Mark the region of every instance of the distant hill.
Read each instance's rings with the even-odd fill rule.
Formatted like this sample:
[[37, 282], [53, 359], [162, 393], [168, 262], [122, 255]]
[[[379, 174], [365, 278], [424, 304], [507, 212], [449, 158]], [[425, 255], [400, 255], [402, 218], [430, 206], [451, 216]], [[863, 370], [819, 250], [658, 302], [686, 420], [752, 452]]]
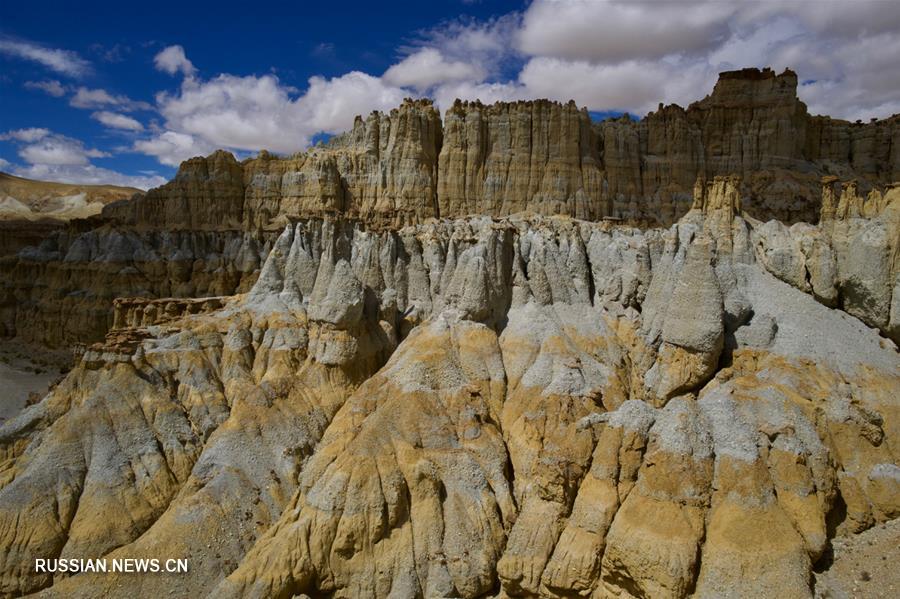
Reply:
[[77, 218], [85, 218], [100, 213], [104, 205], [120, 200], [129, 198], [142, 191], [136, 188], [108, 185], [92, 185], [70, 184], [32, 180], [15, 176], [0, 172], [0, 221], [24, 220], [31, 221], [44, 220], [67, 221]]

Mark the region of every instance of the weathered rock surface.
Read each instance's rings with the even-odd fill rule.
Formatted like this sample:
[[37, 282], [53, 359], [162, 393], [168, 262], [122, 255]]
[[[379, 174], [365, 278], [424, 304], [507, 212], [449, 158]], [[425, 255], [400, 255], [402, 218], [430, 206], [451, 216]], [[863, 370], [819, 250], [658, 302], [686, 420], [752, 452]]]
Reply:
[[[37, 591], [51, 597], [125, 596], [161, 594], [226, 597], [605, 596], [811, 596], [811, 571], [833, 537], [897, 517], [900, 361], [896, 345], [860, 319], [843, 291], [829, 297], [825, 282], [864, 281], [876, 288], [891, 270], [839, 257], [842, 236], [878, 229], [897, 204], [891, 191], [878, 213], [784, 231], [743, 216], [737, 177], [722, 177], [698, 186], [690, 212], [670, 229], [638, 229], [557, 217], [467, 218], [375, 231], [344, 220], [307, 220], [284, 226], [249, 292], [228, 298], [118, 300], [114, 327], [103, 342], [86, 347], [77, 366], [49, 395], [0, 428], [0, 591], [9, 595]], [[156, 556], [191, 557], [190, 574], [130, 577], [88, 574], [66, 577], [35, 574], [34, 557]], [[834, 275], [798, 276], [816, 256], [835, 255]], [[884, 321], [888, 304], [867, 302], [860, 316]]]
[[[395, 110], [357, 118], [352, 130], [306, 152], [279, 159], [266, 152], [241, 162], [225, 151], [185, 161], [172, 181], [133, 200], [106, 205], [102, 216], [60, 232], [36, 253], [31, 249], [0, 261], [2, 335], [25, 334], [30, 339], [57, 346], [71, 339], [99, 340], [111, 324], [112, 298], [138, 295], [150, 297], [221, 295], [248, 289], [267, 244], [285, 225], [303, 218], [345, 218], [375, 230], [427, 223], [431, 218], [503, 217], [515, 214], [560, 215], [585, 220], [618, 219], [635, 226], [670, 226], [695, 207], [695, 181], [712, 181], [718, 176], [739, 176], [741, 184], [733, 189], [747, 215], [763, 221], [774, 219], [801, 227], [820, 218], [842, 221], [871, 217], [887, 203], [886, 185], [900, 180], [900, 116], [862, 125], [810, 115], [796, 96], [797, 78], [793, 72], [750, 69], [722, 74], [712, 94], [688, 107], [665, 106], [637, 122], [626, 116], [595, 123], [583, 108], [547, 101], [501, 103], [457, 102], [442, 117], [428, 100], [408, 100]], [[883, 229], [838, 234], [861, 242], [829, 247], [819, 238], [797, 230], [790, 243], [778, 224], [771, 225], [768, 262], [783, 280], [797, 280], [828, 305], [841, 305], [883, 330], [891, 326], [883, 305], [900, 315], [900, 303], [890, 303], [897, 294], [873, 287], [880, 274], [859, 270], [861, 280], [842, 279], [838, 267], [893, 243], [892, 217], [884, 217]], [[65, 260], [69, 245], [120, 244], [93, 237], [139, 236], [145, 253], [160, 257], [151, 267], [127, 256], [113, 268], [138, 275], [140, 281], [108, 273], [109, 263]], [[184, 279], [184, 253], [172, 256], [164, 236], [190, 237], [191, 277]], [[821, 177], [836, 177], [857, 186], [822, 199]], [[882, 254], [871, 268], [895, 270], [895, 253]], [[811, 271], [792, 258], [796, 244], [814, 267]], [[226, 251], [236, 239], [264, 250]], [[30, 233], [6, 241], [12, 250], [36, 237]], [[613, 273], [609, 284], [633, 284], [636, 279]], [[163, 269], [182, 274], [161, 276]]]
[[[443, 119], [427, 101], [408, 101], [388, 115], [374, 113], [328, 144], [283, 160], [266, 154], [240, 163], [225, 151], [185, 162], [175, 180], [137, 200], [109, 205], [98, 220], [75, 223], [1, 262], [0, 333], [57, 345], [77, 343], [77, 365], [47, 396], [0, 426], [0, 595], [282, 597], [681, 597], [764, 596], [811, 597], [812, 572], [835, 538], [899, 517], [900, 445], [900, 202], [897, 117], [862, 126], [811, 116], [796, 98], [796, 75], [749, 70], [723, 74], [712, 95], [686, 109], [666, 106], [638, 123], [626, 117], [595, 124], [576, 106], [539, 101], [502, 104], [457, 103]], [[34, 571], [35, 558], [189, 557], [188, 575], [47, 574]]]
[[38, 245], [24, 248], [17, 255], [0, 258], [0, 271], [4, 272], [0, 287], [0, 334], [56, 346], [102, 339], [114, 320], [113, 300], [118, 297], [195, 297], [229, 295], [249, 289], [255, 280], [270, 245], [267, 236], [235, 231], [139, 231], [106, 226], [86, 231], [74, 227], [51, 234]]
[[745, 210], [756, 219], [815, 222], [819, 214], [820, 176], [857, 177], [864, 192], [900, 179], [900, 116], [863, 125], [810, 115], [796, 94], [797, 75], [788, 70], [778, 76], [771, 70], [748, 69], [722, 74], [711, 95], [687, 107], [663, 106], [640, 121], [625, 117], [593, 123], [584, 108], [542, 100], [484, 105], [479, 102], [457, 102], [441, 117], [428, 100], [408, 100], [391, 112], [357, 119], [351, 131], [307, 152], [281, 159], [265, 153], [240, 163], [224, 152], [186, 161], [173, 181], [136, 201], [107, 207], [103, 215], [136, 226], [171, 229], [282, 227], [290, 218], [335, 215], [364, 220], [370, 226], [396, 226], [421, 223], [432, 217], [454, 218], [473, 215], [504, 216], [521, 212], [594, 220], [614, 216], [636, 224], [669, 226], [690, 209], [694, 181], [722, 175], [739, 175], [744, 182]]
[[848, 182], [843, 186], [838, 205], [834, 206], [834, 181], [827, 177], [823, 182], [823, 207], [822, 220], [819, 227], [798, 223], [789, 228], [777, 221], [771, 221], [757, 228], [754, 235], [760, 260], [776, 277], [808, 293], [826, 305], [837, 305], [900, 344], [900, 323], [896, 306], [899, 300], [896, 291], [900, 285], [900, 187], [890, 186], [885, 193], [875, 192], [865, 199], [859, 196], [856, 182]]

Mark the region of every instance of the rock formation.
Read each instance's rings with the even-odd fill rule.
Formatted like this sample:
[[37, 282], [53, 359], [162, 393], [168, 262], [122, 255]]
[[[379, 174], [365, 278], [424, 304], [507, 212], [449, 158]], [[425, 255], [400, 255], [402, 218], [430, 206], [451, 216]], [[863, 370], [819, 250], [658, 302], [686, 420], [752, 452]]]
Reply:
[[[797, 78], [793, 72], [750, 69], [723, 74], [710, 96], [685, 108], [664, 106], [637, 122], [626, 116], [595, 123], [576, 105], [542, 101], [503, 103], [456, 102], [442, 118], [428, 100], [408, 100], [392, 112], [357, 119], [350, 131], [304, 153], [281, 159], [264, 152], [241, 163], [224, 151], [184, 162], [174, 180], [132, 201], [109, 204], [97, 220], [74, 226], [43, 243], [65, 248], [79, 235], [105, 236], [110, 228], [125, 236], [145, 235], [146, 253], [162, 258], [156, 270], [169, 270], [170, 249], [155, 245], [159, 233], [221, 238], [206, 250], [206, 241], [189, 242], [196, 268], [240, 272], [240, 276], [202, 277], [195, 289], [157, 274], [137, 282], [112, 282], [104, 273], [82, 273], [93, 266], [29, 250], [0, 262], [4, 278], [0, 299], [5, 335], [27, 328], [29, 338], [56, 345], [73, 338], [98, 341], [111, 323], [111, 302], [114, 297], [225, 294], [249, 288], [263, 252], [225, 252], [225, 262], [206, 254], [221, 254], [223, 244], [253, 244], [263, 249], [286, 224], [300, 218], [346, 218], [376, 229], [425, 223], [432, 218], [455, 218], [477, 215], [500, 217], [521, 213], [568, 216], [593, 221], [609, 218], [640, 226], [670, 226], [692, 208], [694, 182], [735, 175], [741, 178], [742, 210], [756, 219], [815, 223], [820, 213], [822, 176], [857, 181], [856, 198], [877, 194], [900, 177], [900, 116], [863, 125], [809, 115], [796, 96]], [[145, 271], [145, 265], [110, 247], [125, 260], [118, 269]], [[35, 322], [33, 305], [46, 303], [51, 322]], [[64, 313], [69, 331], [58, 331], [58, 313]], [[829, 200], [839, 210], [840, 193]]]
[[[892, 333], [897, 325], [878, 294], [896, 279], [896, 265], [854, 259], [855, 235], [883, 241], [900, 202], [895, 188], [880, 198], [868, 218], [852, 216], [784, 230], [742, 215], [737, 177], [722, 177], [698, 186], [693, 209], [671, 228], [645, 230], [557, 217], [465, 218], [373, 232], [345, 220], [305, 220], [284, 227], [247, 294], [198, 300], [117, 300], [113, 327], [103, 342], [85, 347], [75, 368], [53, 392], [0, 429], [4, 463], [0, 493], [0, 588], [6, 595], [35, 591], [59, 597], [163, 593], [247, 597], [331, 594], [335, 596], [687, 596], [757, 595], [810, 596], [810, 572], [832, 538], [900, 515], [898, 461], [900, 358], [895, 345], [859, 319]], [[144, 556], [162, 552], [192, 558], [190, 574], [129, 578], [89, 574], [67, 577], [36, 574], [30, 566], [36, 556]]]
[[[595, 124], [571, 103], [454, 104], [442, 120], [429, 102], [409, 101], [388, 115], [373, 114], [330, 143], [287, 159], [263, 155], [241, 163], [225, 152], [185, 162], [174, 181], [130, 202], [108, 206], [102, 219], [74, 224], [4, 261], [0, 321], [6, 333], [57, 344], [78, 342], [76, 366], [49, 394], [0, 426], [0, 595], [60, 597], [206, 596], [215, 597], [633, 597], [812, 596], [812, 570], [826, 561], [831, 540], [900, 516], [900, 188], [885, 183], [897, 175], [896, 145], [885, 142], [897, 119], [860, 126], [809, 116], [795, 96], [796, 76], [755, 70], [724, 74], [712, 96], [687, 108], [667, 107], [637, 123], [626, 117]], [[49, 574], [34, 570], [35, 558], [188, 557], [189, 574]]]
[[374, 113], [365, 120], [358, 117], [351, 131], [305, 153], [281, 160], [266, 153], [240, 163], [223, 152], [185, 162], [173, 181], [136, 202], [109, 207], [104, 214], [125, 223], [164, 228], [270, 227], [284, 225], [286, 218], [335, 215], [363, 220], [371, 226], [394, 226], [420, 223], [431, 217], [454, 218], [471, 215], [503, 216], [523, 212], [598, 220], [604, 216], [622, 218], [637, 224], [670, 225], [689, 210], [695, 179], [737, 174], [746, 183], [747, 212], [758, 219], [814, 222], [818, 216], [820, 176], [859, 176], [865, 191], [900, 179], [900, 144], [893, 142], [900, 131], [898, 117], [863, 125], [810, 115], [796, 95], [797, 77], [791, 70], [778, 75], [770, 70], [749, 69], [723, 74], [711, 95], [685, 109], [675, 105], [660, 108], [638, 122], [626, 116], [593, 124], [586, 110], [545, 100], [484, 105], [479, 102], [457, 102], [447, 110], [443, 120], [427, 100], [409, 100], [389, 114]]
[[66, 223], [74, 219], [81, 219], [100, 214], [105, 205], [144, 193], [137, 189], [108, 185], [89, 185], [67, 184], [26, 179], [0, 172], [0, 256], [15, 254], [20, 249], [29, 245], [36, 245], [53, 231], [63, 229]]

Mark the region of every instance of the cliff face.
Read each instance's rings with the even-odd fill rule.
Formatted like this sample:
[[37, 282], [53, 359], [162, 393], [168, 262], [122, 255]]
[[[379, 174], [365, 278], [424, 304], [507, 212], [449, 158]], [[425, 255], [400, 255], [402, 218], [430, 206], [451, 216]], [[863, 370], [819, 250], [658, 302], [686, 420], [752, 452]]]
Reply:
[[[500, 217], [518, 213], [567, 216], [594, 221], [609, 217], [642, 226], [669, 226], [691, 209], [695, 182], [738, 175], [743, 208], [750, 217], [787, 222], [817, 222], [822, 201], [821, 176], [854, 179], [860, 198], [883, 189], [900, 176], [900, 116], [864, 125], [811, 116], [796, 96], [797, 75], [752, 69], [723, 74], [710, 96], [686, 108], [664, 106], [638, 122], [625, 117], [592, 123], [588, 114], [574, 105], [544, 101], [503, 103], [456, 102], [442, 118], [427, 100], [409, 100], [388, 114], [376, 113], [357, 119], [351, 131], [309, 151], [282, 160], [265, 153], [241, 163], [225, 151], [184, 162], [174, 180], [134, 200], [106, 205], [102, 218], [58, 233], [46, 242], [60, 249], [29, 250], [2, 261], [2, 332], [54, 344], [73, 339], [99, 340], [111, 321], [111, 300], [118, 296], [144, 295], [153, 297], [225, 294], [246, 289], [257, 274], [247, 252], [222, 252], [226, 245], [251, 243], [262, 249], [286, 224], [302, 218], [348, 218], [375, 230], [469, 215]], [[142, 256], [126, 257], [112, 266], [68, 256], [68, 244], [103, 246], [134, 235], [143, 236], [139, 245], [160, 263], [148, 269]], [[199, 239], [172, 264], [162, 231]], [[266, 252], [251, 251], [257, 263]]]
[[858, 177], [864, 191], [900, 179], [900, 116], [864, 125], [811, 116], [797, 97], [797, 75], [750, 69], [723, 74], [710, 96], [685, 108], [665, 106], [636, 122], [627, 117], [592, 123], [588, 114], [574, 105], [543, 101], [504, 103], [457, 102], [445, 113], [444, 121], [428, 101], [408, 101], [389, 114], [374, 113], [365, 120], [358, 118], [352, 130], [323, 146], [284, 160], [265, 155], [239, 163], [223, 152], [185, 162], [174, 181], [149, 193], [145, 199], [106, 210], [105, 214], [132, 225], [167, 228], [278, 227], [289, 218], [334, 215], [364, 220], [371, 226], [394, 226], [424, 222], [429, 217], [453, 218], [476, 214], [498, 217], [521, 212], [596, 220], [608, 215], [643, 225], [670, 225], [688, 211], [695, 180], [735, 174], [744, 180], [745, 209], [755, 218], [815, 222], [818, 215], [820, 176]]
[[501, 103], [489, 106], [478, 103], [457, 103], [447, 111], [444, 122], [444, 141], [438, 161], [438, 200], [441, 215], [451, 217], [474, 214], [501, 216], [523, 212], [547, 215], [561, 214], [595, 221], [606, 214], [601, 200], [603, 183], [602, 165], [599, 154], [599, 141], [588, 116], [571, 102], [565, 105], [543, 101], [533, 102]]
[[[895, 345], [859, 319], [896, 331], [897, 320], [884, 293], [898, 281], [898, 190], [862, 200], [851, 185], [839, 192], [828, 179], [826, 198], [838, 197], [833, 214], [820, 225], [775, 226], [745, 216], [738, 177], [719, 177], [697, 186], [688, 213], [672, 227], [643, 229], [557, 217], [465, 218], [376, 231], [344, 220], [309, 220], [286, 226], [271, 246], [254, 286], [244, 295], [190, 301], [131, 299], [116, 301], [115, 326], [102, 342], [87, 347], [71, 374], [43, 400], [0, 428], [0, 592], [13, 595], [44, 589], [47, 597], [136, 596], [288, 597], [300, 594], [343, 597], [622, 596], [684, 597], [757, 596], [811, 597], [810, 572], [833, 537], [900, 516], [900, 412], [900, 358]], [[191, 557], [189, 574], [50, 576], [33, 571], [35, 557]]]
[[185, 297], [228, 295], [246, 290], [253, 284], [269, 248], [264, 238], [239, 232], [217, 231], [139, 231], [107, 227], [78, 232], [75, 228], [53, 233], [38, 245], [21, 250], [18, 255], [0, 258], [0, 269], [5, 274], [0, 286], [0, 334], [56, 347], [101, 339], [113, 322], [112, 302], [115, 298], [131, 296], [160, 297], [178, 296]]

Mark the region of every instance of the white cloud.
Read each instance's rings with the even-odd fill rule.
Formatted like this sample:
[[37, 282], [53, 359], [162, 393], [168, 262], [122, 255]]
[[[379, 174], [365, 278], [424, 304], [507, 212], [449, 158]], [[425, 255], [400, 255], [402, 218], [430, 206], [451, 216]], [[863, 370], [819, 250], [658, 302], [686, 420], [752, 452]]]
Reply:
[[337, 133], [350, 127], [355, 116], [376, 109], [386, 110], [397, 106], [408, 92], [370, 75], [355, 71], [333, 79], [312, 77], [306, 92], [297, 97], [273, 75], [249, 76], [220, 75], [208, 81], [186, 78], [177, 94], [162, 93], [157, 96], [158, 109], [165, 119], [165, 131], [149, 139], [136, 142], [133, 149], [157, 157], [163, 164], [174, 165], [186, 158], [218, 148], [253, 151], [265, 148], [278, 152], [288, 153], [303, 149], [309, 145], [312, 137], [318, 132]]
[[517, 48], [530, 57], [517, 77], [530, 97], [548, 97], [563, 100], [567, 95], [594, 110], [616, 109], [644, 113], [659, 101], [685, 104], [708, 93], [719, 71], [750, 67], [793, 68], [803, 80], [814, 80], [798, 90], [813, 112], [851, 119], [888, 116], [897, 111], [900, 100], [900, 62], [895, 58], [900, 50], [900, 13], [895, 2], [872, 0], [841, 2], [822, 0], [787, 0], [780, 2], [689, 0], [535, 0], [524, 13], [520, 29], [512, 35]]
[[[684, 106], [711, 90], [716, 80], [716, 72], [696, 63], [682, 63], [677, 65], [664, 65], [651, 61], [631, 61], [610, 65], [596, 65], [582, 61], [570, 61], [554, 58], [534, 58], [527, 63], [520, 74], [520, 80], [527, 89], [531, 97], [544, 97], [563, 102], [573, 98], [579, 106], [585, 106], [593, 110], [613, 110], [643, 114], [655, 109], [659, 102], [680, 104]], [[670, 77], [670, 73], [676, 70], [680, 73], [678, 77]]]
[[729, 33], [728, 20], [738, 8], [739, 2], [724, 2], [669, 0], [646, 2], [630, 0], [536, 0], [525, 13], [518, 37], [519, 48], [528, 55], [607, 63], [631, 60], [656, 59], [675, 53], [697, 53], [717, 46]]
[[70, 183], [123, 185], [143, 189], [163, 184], [166, 179], [156, 174], [141, 176], [132, 176], [92, 164], [90, 159], [110, 157], [109, 153], [97, 149], [86, 147], [82, 141], [53, 132], [45, 128], [32, 128], [9, 131], [0, 135], [0, 140], [11, 141], [17, 144], [19, 156], [28, 164], [21, 166], [15, 166], [0, 158], [0, 168], [11, 168], [12, 174], [32, 179]]
[[143, 125], [134, 118], [122, 114], [106, 111], [100, 111], [92, 113], [91, 117], [108, 127], [132, 131], [140, 131], [144, 129]]
[[342, 76], [329, 79], [313, 76], [309, 81], [309, 87], [305, 94], [293, 102], [292, 121], [306, 140], [319, 132], [340, 133], [351, 126], [356, 115], [364, 115], [374, 110], [387, 111], [399, 105], [410, 92], [385, 83], [381, 79], [357, 71], [353, 71]]
[[165, 48], [154, 57], [154, 63], [156, 68], [161, 71], [174, 75], [180, 72], [186, 77], [191, 77], [195, 74], [196, 70], [191, 61], [187, 59], [183, 47], [179, 45], [173, 45]]
[[189, 158], [208, 154], [215, 150], [215, 146], [198, 139], [191, 135], [172, 131], [166, 131], [149, 139], [136, 141], [132, 147], [136, 151], [154, 157], [162, 164], [170, 166], [177, 166], [183, 161]]
[[25, 82], [24, 87], [31, 89], [42, 91], [47, 94], [54, 97], [61, 97], [65, 95], [66, 91], [64, 86], [58, 80], [46, 80], [44, 81], [29, 81]]
[[87, 109], [95, 109], [107, 107], [115, 107], [121, 110], [129, 111], [136, 110], [147, 110], [153, 108], [145, 102], [135, 101], [123, 95], [114, 95], [103, 89], [91, 89], [84, 87], [78, 87], [76, 92], [70, 100], [70, 105], [76, 108]]
[[36, 62], [55, 72], [72, 77], [80, 77], [86, 75], [90, 70], [90, 63], [82, 58], [77, 53], [67, 50], [47, 47], [31, 42], [6, 38], [0, 40], [0, 53], [26, 60]]
[[133, 176], [93, 165], [57, 165], [38, 164], [14, 169], [15, 175], [32, 179], [65, 183], [115, 185], [133, 187], [144, 190], [164, 184], [167, 180], [159, 175], [147, 176]]
[[81, 141], [61, 135], [51, 134], [42, 137], [37, 141], [23, 146], [19, 151], [19, 155], [29, 163], [35, 165], [39, 164], [59, 166], [68, 165], [89, 165], [89, 158], [109, 157], [109, 154], [96, 149], [90, 149], [85, 147]]
[[391, 67], [384, 74], [382, 79], [389, 84], [402, 87], [410, 87], [424, 91], [440, 83], [446, 83], [475, 80], [480, 82], [486, 75], [483, 69], [475, 65], [460, 61], [448, 61], [437, 48], [422, 48]]
[[22, 129], [6, 131], [6, 133], [0, 134], [0, 140], [10, 140], [22, 142], [34, 142], [46, 137], [51, 133], [47, 128], [24, 128]]

